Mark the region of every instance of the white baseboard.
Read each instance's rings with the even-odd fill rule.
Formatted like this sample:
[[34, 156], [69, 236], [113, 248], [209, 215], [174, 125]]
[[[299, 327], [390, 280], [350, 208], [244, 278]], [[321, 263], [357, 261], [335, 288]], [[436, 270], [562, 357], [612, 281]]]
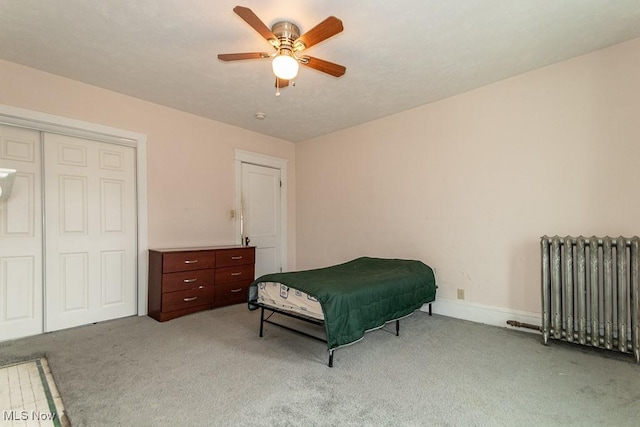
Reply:
[[[470, 303], [461, 300], [445, 298], [439, 298], [432, 303], [432, 312], [436, 314], [501, 327], [505, 327], [530, 332], [539, 332], [530, 328], [512, 327], [505, 322], [512, 320], [537, 326], [541, 326], [541, 314], [478, 304]], [[428, 312], [428, 305], [424, 305], [420, 310]]]

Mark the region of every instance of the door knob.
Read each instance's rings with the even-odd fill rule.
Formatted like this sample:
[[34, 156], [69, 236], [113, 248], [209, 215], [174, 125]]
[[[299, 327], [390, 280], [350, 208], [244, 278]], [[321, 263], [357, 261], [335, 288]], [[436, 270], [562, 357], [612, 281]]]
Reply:
[[245, 246], [249, 246], [250, 240], [250, 238], [249, 237], [245, 237]]

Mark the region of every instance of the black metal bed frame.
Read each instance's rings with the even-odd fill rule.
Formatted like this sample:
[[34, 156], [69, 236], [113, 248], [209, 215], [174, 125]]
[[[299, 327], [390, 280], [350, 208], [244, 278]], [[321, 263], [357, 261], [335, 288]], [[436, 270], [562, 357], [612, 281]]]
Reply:
[[[321, 342], [327, 343], [326, 339], [289, 326], [269, 320], [273, 314], [279, 314], [319, 326], [323, 326], [325, 321], [310, 317], [293, 313], [285, 310], [270, 306], [265, 304], [251, 301], [248, 305], [261, 308], [260, 325], [260, 331], [259, 336], [263, 338], [264, 323], [268, 323]], [[329, 357], [328, 366], [333, 368], [333, 354], [335, 349], [328, 349]], [[400, 322], [399, 324], [400, 319], [395, 319], [396, 336], [399, 336]], [[429, 316], [432, 316], [432, 304], [428, 302], [428, 312]], [[265, 319], [265, 309], [272, 312]]]

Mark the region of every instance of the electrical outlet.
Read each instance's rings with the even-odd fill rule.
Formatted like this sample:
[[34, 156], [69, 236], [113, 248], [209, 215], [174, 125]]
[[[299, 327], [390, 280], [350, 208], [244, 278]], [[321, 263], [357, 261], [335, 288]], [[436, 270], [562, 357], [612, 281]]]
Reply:
[[230, 209], [229, 211], [229, 215], [230, 219], [234, 219], [235, 217], [235, 213], [236, 213], [235, 209]]
[[457, 289], [457, 299], [464, 300], [465, 298], [465, 294], [464, 289]]

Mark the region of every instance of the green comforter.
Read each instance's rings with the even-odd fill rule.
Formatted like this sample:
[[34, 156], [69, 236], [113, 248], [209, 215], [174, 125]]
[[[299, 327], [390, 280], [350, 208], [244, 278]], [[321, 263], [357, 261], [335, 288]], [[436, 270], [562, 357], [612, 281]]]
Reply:
[[278, 282], [317, 298], [323, 309], [328, 348], [332, 349], [361, 339], [366, 331], [380, 327], [387, 322], [410, 314], [424, 304], [434, 301], [437, 288], [432, 268], [419, 261], [362, 257], [340, 265], [312, 270], [264, 275], [254, 281], [250, 288], [249, 301], [255, 301], [257, 297], [257, 284], [263, 282]]

